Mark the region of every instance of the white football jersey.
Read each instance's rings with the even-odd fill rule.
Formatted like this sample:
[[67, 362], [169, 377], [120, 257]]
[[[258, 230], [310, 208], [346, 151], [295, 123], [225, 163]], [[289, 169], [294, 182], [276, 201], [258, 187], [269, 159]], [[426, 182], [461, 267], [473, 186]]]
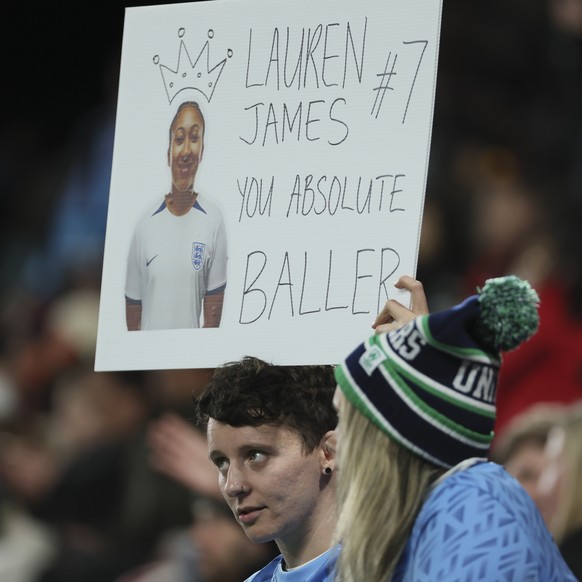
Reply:
[[141, 330], [191, 328], [200, 327], [200, 318], [203, 299], [205, 295], [223, 291], [226, 285], [227, 245], [224, 222], [220, 210], [206, 198], [199, 194], [193, 206], [186, 215], [176, 216], [169, 211], [163, 198], [158, 200], [139, 220], [135, 229], [130, 248], [128, 258], [125, 296], [128, 302], [142, 303]]

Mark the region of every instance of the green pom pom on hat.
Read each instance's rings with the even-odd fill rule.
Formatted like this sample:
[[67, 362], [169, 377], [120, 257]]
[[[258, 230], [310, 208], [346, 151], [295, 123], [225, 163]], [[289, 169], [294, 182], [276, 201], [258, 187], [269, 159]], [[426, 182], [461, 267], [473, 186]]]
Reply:
[[478, 289], [481, 314], [474, 331], [476, 337], [482, 342], [484, 346], [493, 351], [507, 351], [513, 349], [530, 337], [537, 331], [539, 324], [539, 316], [538, 312], [539, 298], [537, 293], [528, 282], [512, 275], [487, 280], [482, 289]]

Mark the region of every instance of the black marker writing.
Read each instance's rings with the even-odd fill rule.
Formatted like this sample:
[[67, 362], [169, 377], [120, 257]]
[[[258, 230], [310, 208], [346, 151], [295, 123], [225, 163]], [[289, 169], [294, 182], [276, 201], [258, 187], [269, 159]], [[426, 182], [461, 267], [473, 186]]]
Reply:
[[419, 40], [415, 41], [402, 42], [405, 45], [422, 44], [422, 50], [419, 58], [418, 63], [411, 86], [402, 120], [402, 125], [405, 122], [406, 116], [418, 74], [421, 64], [423, 58], [428, 44], [428, 40]]
[[345, 108], [346, 100], [342, 98], [337, 98], [330, 104], [321, 99], [305, 102], [300, 101], [297, 105], [292, 106], [286, 103], [279, 105], [257, 102], [243, 109], [249, 112], [252, 120], [250, 124], [251, 131], [244, 136], [239, 136], [242, 141], [249, 145], [258, 145], [262, 146], [279, 144], [291, 139], [298, 141], [303, 140], [310, 142], [317, 141], [325, 137], [330, 145], [336, 146], [345, 141], [349, 133], [348, 125], [338, 116]]
[[243, 184], [239, 178], [237, 184], [239, 192], [242, 198], [239, 216], [239, 223], [242, 219], [243, 213], [249, 218], [253, 218], [257, 213], [261, 216], [271, 216], [271, 211], [275, 178], [272, 175], [267, 193], [263, 188], [263, 178], [245, 177]]
[[[370, 214], [383, 211], [391, 213], [405, 211], [404, 207], [397, 205], [402, 203], [398, 195], [406, 195], [400, 181], [406, 178], [406, 174], [384, 174], [373, 178], [328, 176], [324, 175], [316, 177], [310, 174], [305, 176], [296, 175], [289, 200], [286, 216], [295, 215], [307, 216], [311, 214], [319, 215], [326, 213], [333, 216], [339, 211], [344, 212], [353, 212], [359, 214]], [[384, 202], [385, 198], [389, 199], [388, 203]]]
[[[269, 320], [277, 314], [294, 317], [301, 316], [320, 317], [327, 312], [350, 309], [352, 316], [379, 312], [381, 302], [389, 298], [387, 282], [399, 268], [400, 256], [395, 249], [386, 247], [381, 249], [365, 248], [356, 250], [348, 256], [334, 249], [326, 251], [285, 251], [281, 254], [269, 255], [264, 251], [256, 250], [247, 255], [239, 318], [239, 324], [251, 324], [265, 318]], [[310, 255], [320, 254], [318, 263], [327, 262], [327, 269], [309, 269]], [[309, 297], [309, 308], [304, 308], [305, 298]], [[299, 310], [294, 309], [299, 300]], [[345, 284], [351, 279], [353, 284]]]
[[250, 88], [268, 86], [280, 91], [283, 87], [290, 88], [296, 83], [296, 89], [338, 86], [345, 88], [350, 78], [355, 78], [358, 84], [362, 82], [364, 69], [367, 25], [367, 16], [359, 27], [359, 34], [354, 33], [355, 27], [351, 22], [319, 24], [312, 28], [303, 28], [295, 31], [287, 27], [285, 31], [285, 49], [281, 50], [281, 34], [277, 26], [272, 30], [269, 58], [261, 61], [261, 55], [255, 53], [253, 42], [253, 28], [249, 29], [249, 36], [245, 82], [245, 87]]

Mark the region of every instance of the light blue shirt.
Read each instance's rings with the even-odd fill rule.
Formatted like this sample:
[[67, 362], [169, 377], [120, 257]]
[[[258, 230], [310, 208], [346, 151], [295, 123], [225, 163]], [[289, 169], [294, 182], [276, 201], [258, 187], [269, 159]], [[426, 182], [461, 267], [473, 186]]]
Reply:
[[339, 554], [339, 546], [334, 546], [316, 558], [296, 568], [289, 570], [283, 570], [283, 557], [280, 555], [273, 560], [262, 569], [247, 579], [246, 582], [333, 582], [335, 571], [335, 563]]

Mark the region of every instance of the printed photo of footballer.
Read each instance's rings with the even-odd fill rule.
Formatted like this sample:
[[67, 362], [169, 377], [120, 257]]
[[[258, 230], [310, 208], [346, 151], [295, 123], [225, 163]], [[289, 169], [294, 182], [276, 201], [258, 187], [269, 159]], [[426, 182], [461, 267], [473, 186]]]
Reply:
[[204, 151], [205, 120], [198, 104], [191, 100], [180, 104], [170, 125], [167, 162], [171, 172], [171, 187], [169, 192], [157, 199], [139, 220], [134, 231], [128, 255], [125, 292], [127, 330], [145, 330], [214, 327], [220, 326], [226, 284], [227, 268], [227, 244], [224, 221], [220, 210], [206, 197], [195, 190], [195, 179]]

